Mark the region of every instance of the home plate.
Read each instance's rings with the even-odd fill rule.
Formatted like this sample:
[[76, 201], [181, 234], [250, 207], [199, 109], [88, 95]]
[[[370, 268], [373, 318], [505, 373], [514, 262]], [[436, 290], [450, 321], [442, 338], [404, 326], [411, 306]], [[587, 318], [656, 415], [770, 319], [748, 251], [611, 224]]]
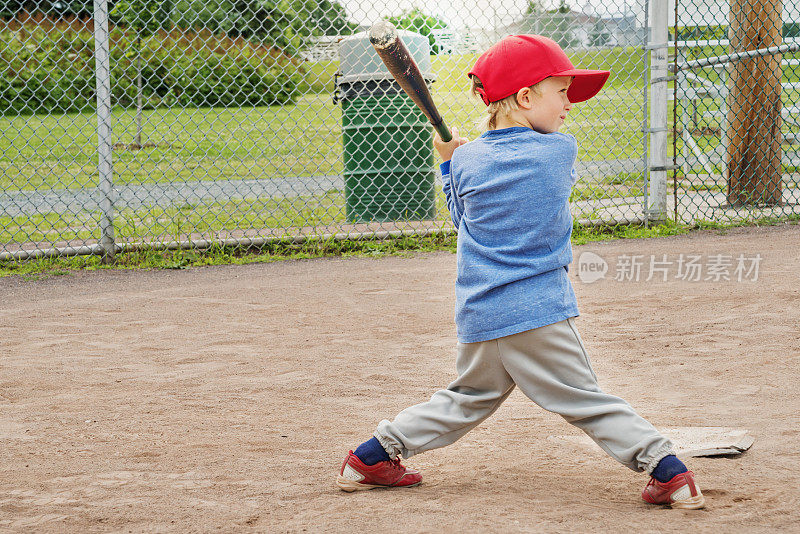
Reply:
[[[680, 427], [660, 430], [662, 434], [673, 442], [677, 455], [684, 457], [730, 456], [738, 455], [749, 449], [754, 442], [754, 438], [748, 434], [748, 430], [725, 427]], [[547, 439], [570, 443], [584, 447], [591, 447], [602, 453], [600, 448], [585, 434], [574, 435], [551, 436]]]

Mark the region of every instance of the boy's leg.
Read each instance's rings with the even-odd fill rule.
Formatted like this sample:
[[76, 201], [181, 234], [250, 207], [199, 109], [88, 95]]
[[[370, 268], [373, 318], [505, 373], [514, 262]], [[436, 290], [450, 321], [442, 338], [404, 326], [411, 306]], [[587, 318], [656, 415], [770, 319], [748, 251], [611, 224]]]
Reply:
[[672, 443], [663, 436], [625, 401], [601, 390], [572, 319], [567, 320], [500, 339], [500, 357], [508, 372], [525, 395], [543, 408], [556, 413], [585, 432], [613, 458], [635, 471], [651, 472], [662, 458], [672, 454]]
[[392, 421], [382, 420], [374, 434], [392, 458], [401, 454], [405, 459], [425, 451], [453, 443], [492, 414], [508, 396], [514, 388], [514, 382], [500, 361], [497, 342], [491, 341], [458, 345], [457, 367], [458, 377], [446, 389], [438, 391], [426, 402], [407, 408], [399, 413]]
[[[672, 443], [658, 432], [650, 423], [636, 413], [628, 403], [617, 397], [604, 393], [600, 387], [572, 318], [552, 325], [499, 339], [500, 357], [506, 369], [523, 392], [541, 407], [561, 415], [570, 423], [580, 428], [614, 459], [634, 470], [651, 474], [664, 458], [674, 455]], [[642, 495], [647, 502], [658, 504], [670, 504], [674, 507], [699, 508], [704, 505], [704, 497], [694, 482], [694, 475], [690, 471], [679, 474], [663, 485], [653, 477]]]
[[648, 422], [636, 413], [628, 403], [618, 397], [604, 393], [600, 388], [572, 319], [500, 339], [501, 357], [506, 369], [523, 392], [541, 407], [561, 415], [570, 423], [582, 429], [612, 457], [633, 470], [651, 472], [662, 458], [672, 454], [672, 444]]
[[494, 412], [514, 388], [514, 383], [500, 360], [496, 341], [467, 344], [459, 344], [457, 363], [458, 378], [444, 390], [438, 391], [428, 401], [403, 410], [393, 421], [384, 420], [379, 425], [375, 437], [386, 452], [378, 450], [372, 439], [357, 449], [365, 459], [352, 452], [344, 459], [336, 484], [342, 489], [349, 492], [380, 487], [407, 487], [419, 484], [422, 477], [417, 471], [403, 466], [396, 457], [400, 455], [406, 458], [427, 450], [447, 445], [454, 442]]

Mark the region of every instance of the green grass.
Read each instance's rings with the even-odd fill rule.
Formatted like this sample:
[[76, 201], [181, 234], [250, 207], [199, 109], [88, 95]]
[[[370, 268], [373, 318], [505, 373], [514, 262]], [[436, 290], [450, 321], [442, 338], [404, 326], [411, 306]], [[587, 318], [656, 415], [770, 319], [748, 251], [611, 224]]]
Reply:
[[[248, 178], [265, 179], [276, 177], [341, 174], [342, 170], [341, 106], [333, 103], [333, 74], [339, 66], [337, 61], [301, 65], [303, 80], [295, 105], [246, 108], [161, 108], [144, 110], [144, 142], [151, 145], [141, 150], [127, 150], [135, 134], [135, 111], [117, 107], [112, 114], [115, 182], [121, 184]], [[96, 117], [92, 108], [79, 113], [0, 117], [0, 187], [7, 189], [34, 189], [44, 187], [93, 187], [97, 186], [96, 155]], [[641, 113], [642, 97], [639, 52], [626, 50], [575, 53], [575, 62], [588, 66], [614, 69], [614, 77], [597, 99], [575, 106], [565, 131], [575, 134], [581, 143], [580, 160], [640, 157], [642, 148]], [[476, 127], [483, 114], [484, 105], [468, 95], [469, 81], [465, 75], [478, 56], [469, 54], [433, 56], [433, 70], [439, 78], [433, 87], [434, 96], [447, 122], [472, 139], [481, 133]]]
[[[405, 256], [428, 252], [443, 251], [456, 253], [456, 235], [452, 232], [442, 232], [428, 236], [405, 236], [381, 239], [346, 240], [311, 238], [298, 243], [288, 240], [272, 242], [257, 249], [215, 246], [202, 250], [142, 250], [119, 255], [112, 264], [104, 264], [98, 256], [38, 259], [19, 262], [11, 261], [0, 261], [0, 277], [16, 276], [31, 281], [60, 276], [68, 276], [77, 270], [124, 269], [186, 269], [214, 265], [236, 265], [328, 257], [370, 257]], [[572, 241], [574, 246], [600, 241], [653, 238], [681, 235], [698, 230], [713, 230], [723, 235], [731, 228], [746, 226], [760, 226], [795, 225], [800, 221], [800, 215], [783, 218], [765, 218], [733, 223], [703, 222], [692, 225], [678, 224], [672, 222], [656, 225], [576, 226], [573, 232]]]
[[77, 270], [120, 269], [181, 269], [211, 265], [235, 265], [338, 256], [357, 256], [380, 257], [390, 255], [404, 255], [443, 250], [455, 252], [455, 239], [453, 235], [445, 232], [429, 236], [406, 236], [394, 238], [367, 240], [344, 240], [311, 238], [300, 243], [278, 240], [253, 250], [243, 248], [215, 246], [202, 250], [143, 250], [118, 255], [113, 264], [103, 264], [99, 256], [36, 259], [18, 262], [12, 261], [0, 261], [0, 277], [17, 276], [31, 280], [68, 274]]
[[303, 94], [312, 93], [316, 94], [325, 93], [332, 93], [335, 87], [334, 76], [339, 68], [339, 61], [319, 61], [321, 62], [305, 63], [300, 66], [300, 73], [302, 77], [297, 89], [299, 93]]
[[14, 217], [0, 216], [0, 243], [44, 243], [46, 248], [48, 243], [53, 243], [63, 241], [89, 241], [93, 242], [99, 240], [99, 213], [85, 212], [79, 214], [71, 215], [50, 214]]
[[[251, 108], [159, 109], [144, 111], [144, 142], [152, 144], [140, 150], [127, 149], [135, 130], [134, 115], [130, 110], [116, 109], [112, 115], [114, 180], [118, 184], [131, 184], [230, 179], [265, 179], [290, 176], [335, 175], [342, 173], [341, 108], [325, 95], [308, 95], [298, 99], [295, 106]], [[47, 187], [68, 188], [96, 187], [98, 182], [96, 166], [96, 117], [90, 111], [84, 113], [0, 118], [0, 187], [9, 190], [28, 190]], [[641, 158], [642, 145], [640, 101], [629, 93], [608, 91], [590, 102], [575, 107], [565, 130], [580, 139], [580, 160]], [[477, 125], [484, 113], [482, 106], [466, 93], [447, 93], [436, 91], [435, 97], [448, 123], [459, 128], [462, 134], [472, 139], [480, 135]], [[604, 112], [609, 105], [618, 111], [612, 117]]]
[[[139, 241], [145, 239], [156, 241], [173, 238], [184, 238], [196, 233], [211, 234], [242, 229], [285, 228], [335, 224], [344, 222], [344, 198], [340, 192], [330, 192], [316, 197], [297, 197], [280, 200], [236, 201], [195, 204], [178, 204], [167, 207], [153, 207], [121, 211], [116, 214], [115, 235], [120, 242]], [[98, 239], [100, 213], [85, 212], [74, 216], [61, 216], [54, 214], [13, 217], [0, 217], [0, 242], [47, 243], [63, 240], [94, 241]]]
[[[135, 115], [132, 110], [116, 109], [112, 114], [114, 179], [116, 184], [135, 184], [161, 182], [231, 179], [266, 179], [278, 176], [305, 176], [339, 174], [342, 170], [341, 141], [341, 109], [323, 95], [309, 95], [299, 99], [296, 105], [253, 108], [201, 108], [145, 110], [143, 142], [155, 145], [139, 150], [131, 150], [123, 146], [131, 143], [135, 129]], [[44, 187], [76, 188], [97, 186], [96, 117], [92, 112], [71, 114], [0, 117], [0, 188], [8, 190], [26, 190]]]
[[610, 198], [639, 196], [643, 195], [643, 177], [641, 172], [635, 173], [621, 173], [603, 176], [598, 180], [580, 180], [573, 188], [570, 198], [570, 202], [589, 200], [609, 199]]
[[[135, 110], [117, 108], [112, 111], [114, 183], [120, 185], [251, 179], [256, 180], [300, 176], [343, 175], [342, 105], [332, 103], [333, 77], [338, 61], [304, 65], [303, 94], [294, 105], [250, 108], [150, 108], [144, 111], [144, 149], [130, 150], [135, 130]], [[0, 117], [0, 187], [6, 191], [97, 188], [96, 117], [92, 109], [79, 113]], [[343, 222], [342, 193], [326, 198], [311, 198], [237, 201], [193, 206], [165, 205], [154, 209], [120, 210], [115, 219], [116, 235], [131, 241], [160, 241], [166, 237], [228, 232], [241, 227], [276, 236], [285, 228], [333, 225]], [[578, 60], [587, 66], [617, 68], [618, 74], [596, 100], [575, 106], [565, 131], [574, 133], [580, 142], [580, 161], [642, 157], [641, 91], [634, 89], [639, 80], [634, 74], [637, 63], [628, 61], [631, 50], [593, 53]], [[432, 92], [448, 124], [459, 127], [461, 134], [473, 139], [482, 133], [477, 127], [486, 107], [469, 95], [466, 73], [478, 56], [472, 55], [433, 57], [433, 69], [439, 77]], [[43, 248], [62, 241], [97, 242], [100, 213], [87, 213], [22, 217], [0, 216], [0, 243], [34, 243]], [[641, 186], [609, 181], [603, 176], [581, 176], [586, 188], [580, 198], [593, 199], [641, 193]], [[440, 219], [447, 219], [446, 210], [439, 206]]]

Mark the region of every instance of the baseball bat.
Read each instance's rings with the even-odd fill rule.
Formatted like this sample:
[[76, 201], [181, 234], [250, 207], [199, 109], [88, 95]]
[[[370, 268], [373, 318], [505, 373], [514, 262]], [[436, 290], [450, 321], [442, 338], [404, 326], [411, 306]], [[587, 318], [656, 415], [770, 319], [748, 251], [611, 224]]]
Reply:
[[452, 135], [438, 111], [425, 81], [422, 76], [418, 66], [406, 47], [396, 29], [390, 22], [383, 20], [372, 25], [369, 34], [370, 41], [389, 71], [401, 87], [424, 113], [443, 141], [447, 142], [452, 139]]

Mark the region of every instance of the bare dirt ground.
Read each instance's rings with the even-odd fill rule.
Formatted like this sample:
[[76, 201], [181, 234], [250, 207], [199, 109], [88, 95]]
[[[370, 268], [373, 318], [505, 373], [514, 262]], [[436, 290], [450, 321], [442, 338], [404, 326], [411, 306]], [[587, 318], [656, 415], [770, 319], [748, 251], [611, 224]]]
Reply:
[[[756, 440], [751, 450], [736, 458], [690, 458], [708, 501], [705, 511], [681, 511], [643, 504], [638, 494], [648, 478], [616, 464], [600, 452], [556, 437], [579, 434], [569, 425], [515, 392], [496, 414], [455, 445], [411, 458], [407, 463], [422, 470], [425, 480], [418, 488], [345, 494], [334, 487], [334, 477], [347, 450], [368, 438], [379, 420], [422, 400], [454, 378], [455, 331], [452, 321], [455, 256], [447, 253], [375, 259], [330, 259], [164, 272], [85, 272], [38, 281], [0, 279], [0, 532], [189, 532], [193, 531], [324, 532], [800, 532], [800, 226], [695, 233], [675, 238], [621, 241], [576, 247], [572, 273], [583, 316], [577, 322], [604, 390], [623, 396], [658, 427], [717, 426], [747, 428]], [[729, 280], [679, 280], [678, 261], [700, 254], [708, 270], [712, 255], [734, 258]], [[606, 279], [590, 284], [578, 279], [577, 258], [591, 250], [610, 265]], [[738, 255], [761, 256], [758, 275], [738, 281], [734, 270]], [[612, 279], [633, 254], [644, 261], [640, 281]], [[672, 262], [667, 278], [644, 283], [652, 256]]]

